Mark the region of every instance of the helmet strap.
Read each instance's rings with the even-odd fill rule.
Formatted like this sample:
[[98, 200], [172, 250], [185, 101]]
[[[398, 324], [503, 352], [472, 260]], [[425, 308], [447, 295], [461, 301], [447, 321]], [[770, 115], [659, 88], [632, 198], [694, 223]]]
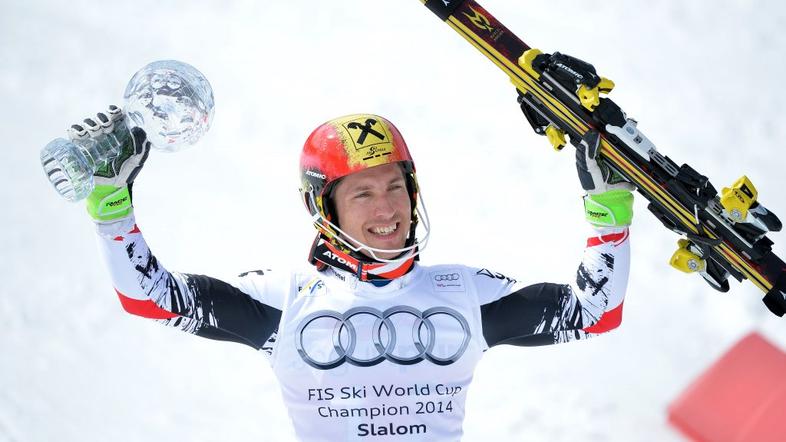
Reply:
[[315, 257], [317, 253], [317, 248], [323, 240], [321, 234], [318, 234], [315, 238], [310, 249], [308, 259], [309, 263], [315, 266], [319, 272], [324, 271], [327, 267], [327, 263], [317, 260]]

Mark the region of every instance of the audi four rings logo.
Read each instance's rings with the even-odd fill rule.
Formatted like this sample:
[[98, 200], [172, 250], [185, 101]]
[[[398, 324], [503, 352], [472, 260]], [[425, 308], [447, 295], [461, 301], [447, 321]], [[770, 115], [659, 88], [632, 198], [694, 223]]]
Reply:
[[[422, 312], [410, 306], [395, 306], [382, 311], [369, 307], [355, 307], [343, 313], [327, 310], [317, 311], [305, 317], [296, 329], [296, 349], [303, 360], [312, 367], [322, 370], [328, 370], [340, 366], [346, 362], [359, 367], [368, 367], [376, 365], [386, 360], [398, 365], [413, 365], [425, 360], [441, 366], [449, 365], [459, 360], [467, 348], [472, 334], [467, 321], [457, 310], [441, 306], [430, 308]], [[443, 315], [453, 320], [461, 327], [461, 342], [453, 353], [448, 355], [437, 355], [434, 346], [454, 348], [456, 343], [448, 340], [453, 338], [450, 333], [437, 334], [437, 328], [431, 319]], [[310, 333], [332, 333], [332, 345], [335, 355], [331, 350], [327, 356], [321, 357], [308, 352], [304, 343], [304, 336]], [[364, 358], [357, 355], [359, 331], [364, 337], [370, 332], [374, 347], [371, 351], [372, 355]], [[369, 316], [375, 320], [369, 331], [365, 326], [362, 331], [357, 324], [353, 324], [352, 318]], [[407, 345], [413, 345], [418, 353], [407, 355], [397, 353], [395, 344], [403, 342]], [[408, 316], [414, 319], [413, 325], [404, 327], [392, 320], [400, 315]], [[315, 325], [316, 321], [321, 319], [334, 321], [333, 328]], [[411, 338], [411, 343], [405, 341]]]
[[435, 275], [434, 279], [439, 282], [440, 281], [455, 281], [459, 279], [460, 277], [458, 273], [453, 273], [449, 274], [443, 274]]

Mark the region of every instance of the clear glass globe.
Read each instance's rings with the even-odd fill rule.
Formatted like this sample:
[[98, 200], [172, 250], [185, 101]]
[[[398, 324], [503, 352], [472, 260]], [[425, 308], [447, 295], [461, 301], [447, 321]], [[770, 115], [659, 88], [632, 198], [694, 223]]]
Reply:
[[199, 71], [189, 64], [173, 60], [163, 60], [150, 63], [137, 72], [128, 83], [124, 95], [126, 101], [124, 111], [129, 125], [142, 127], [146, 131], [148, 139], [154, 147], [161, 151], [172, 152], [178, 151], [195, 144], [209, 128], [213, 117], [214, 101], [212, 89], [208, 81]]

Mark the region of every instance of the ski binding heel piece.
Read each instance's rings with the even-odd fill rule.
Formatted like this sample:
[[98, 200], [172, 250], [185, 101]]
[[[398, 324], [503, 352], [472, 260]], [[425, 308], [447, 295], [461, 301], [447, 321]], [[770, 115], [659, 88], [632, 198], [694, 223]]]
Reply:
[[698, 253], [691, 250], [691, 244], [689, 240], [685, 239], [680, 239], [678, 242], [678, 249], [672, 256], [670, 260], [670, 265], [676, 269], [686, 273], [703, 272], [706, 268], [706, 262], [698, 254]]
[[748, 215], [748, 211], [755, 202], [758, 195], [757, 191], [750, 180], [746, 176], [742, 176], [729, 188], [723, 188], [721, 192], [720, 202], [725, 214], [732, 220], [736, 222], [746, 222]]
[[781, 230], [782, 224], [778, 217], [773, 213], [769, 211], [761, 204], [757, 200], [758, 192], [753, 184], [747, 176], [742, 176], [729, 188], [723, 188], [721, 192], [720, 201], [725, 216], [739, 227], [746, 225], [757, 228], [763, 234], [767, 232], [776, 232]]
[[678, 242], [678, 249], [672, 256], [669, 263], [672, 267], [685, 273], [699, 273], [708, 284], [715, 289], [722, 292], [726, 292], [730, 289], [728, 281], [729, 273], [719, 265], [710, 260], [706, 260], [702, 257], [704, 253], [701, 249], [691, 241], [687, 239], [680, 239]]

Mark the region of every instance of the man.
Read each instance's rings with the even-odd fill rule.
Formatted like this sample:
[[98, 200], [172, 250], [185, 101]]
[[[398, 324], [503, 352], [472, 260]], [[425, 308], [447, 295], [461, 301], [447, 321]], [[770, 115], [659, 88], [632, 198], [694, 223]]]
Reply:
[[[417, 262], [430, 226], [419, 194], [414, 162], [401, 134], [391, 122], [376, 115], [360, 114], [333, 119], [319, 126], [307, 139], [300, 158], [301, 195], [318, 233], [311, 248], [310, 263], [291, 273], [262, 270], [241, 273], [235, 281], [225, 282], [206, 276], [170, 272], [155, 259], [134, 220], [130, 189], [147, 156], [150, 146], [142, 129], [135, 128], [119, 159], [96, 174], [96, 188], [87, 200], [88, 211], [96, 223], [101, 247], [121, 303], [127, 311], [203, 337], [243, 343], [266, 354], [277, 377], [298, 437], [303, 440], [362, 440], [370, 436], [385, 440], [457, 440], [461, 438], [466, 395], [477, 362], [487, 348], [502, 344], [525, 346], [559, 343], [603, 333], [619, 325], [629, 263], [628, 227], [632, 216], [632, 187], [596, 162], [599, 135], [590, 132], [577, 147], [577, 167], [585, 195], [585, 212], [593, 228], [574, 282], [566, 285], [542, 283], [530, 285], [489, 270], [458, 265], [423, 266]], [[108, 114], [72, 127], [73, 138], [111, 132], [124, 116], [114, 107]], [[425, 237], [418, 241], [416, 233], [422, 224]]]

